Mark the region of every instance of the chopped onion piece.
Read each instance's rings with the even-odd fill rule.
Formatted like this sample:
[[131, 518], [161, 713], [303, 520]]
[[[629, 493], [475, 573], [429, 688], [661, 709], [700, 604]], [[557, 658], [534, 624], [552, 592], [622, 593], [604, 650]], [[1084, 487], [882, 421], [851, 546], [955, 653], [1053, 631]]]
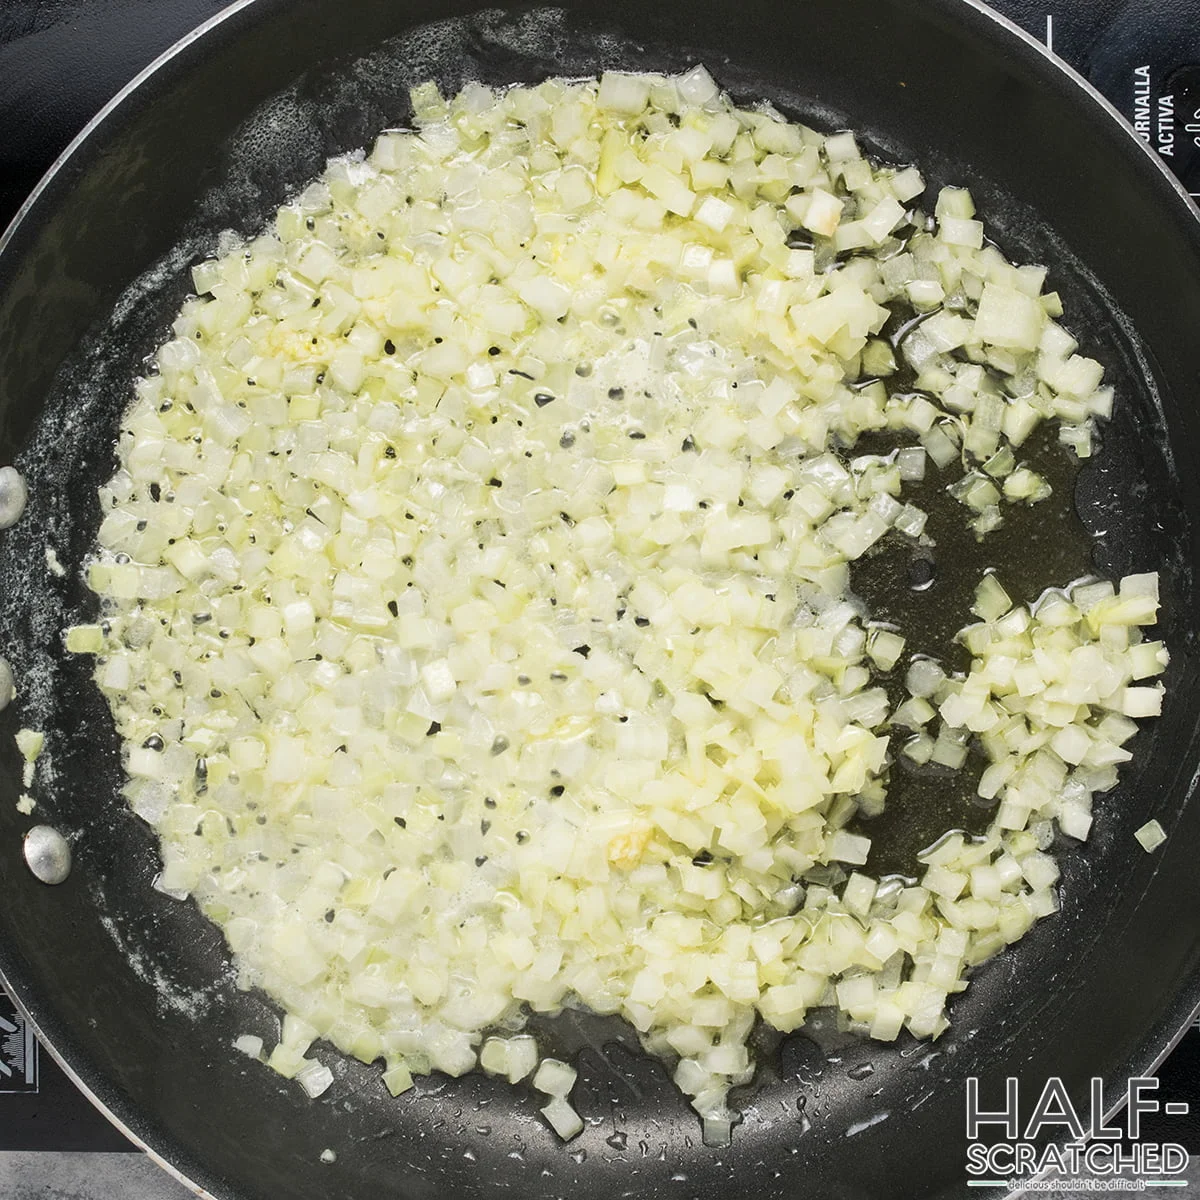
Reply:
[[295, 1077], [310, 1098], [316, 1098], [323, 1094], [333, 1082], [333, 1075], [329, 1068], [318, 1062], [310, 1062], [297, 1072]]
[[539, 1065], [532, 1081], [534, 1087], [538, 1090], [553, 1096], [564, 1097], [569, 1094], [575, 1082], [577, 1075], [575, 1070], [567, 1064], [552, 1058], [544, 1058]]
[[248, 1056], [257, 1059], [261, 1058], [263, 1050], [263, 1039], [255, 1035], [241, 1035], [233, 1042], [235, 1049]]
[[565, 1142], [574, 1139], [583, 1129], [583, 1121], [573, 1107], [563, 1097], [555, 1095], [540, 1111], [560, 1139]]
[[1157, 820], [1152, 819], [1139, 828], [1134, 835], [1145, 851], [1149, 853], [1156, 849], [1166, 841], [1166, 834]]

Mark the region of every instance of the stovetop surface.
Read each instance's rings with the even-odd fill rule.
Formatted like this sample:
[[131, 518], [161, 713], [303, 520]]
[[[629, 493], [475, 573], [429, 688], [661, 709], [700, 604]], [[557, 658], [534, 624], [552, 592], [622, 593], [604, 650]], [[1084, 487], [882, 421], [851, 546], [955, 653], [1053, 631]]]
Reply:
[[[149, 61], [223, 6], [222, 0], [4, 0], [0, 5], [0, 228], [11, 217], [51, 163], [89, 118]], [[993, 6], [1041, 40], [1089, 79], [1156, 149], [1194, 197], [1200, 195], [1200, 0], [994, 0]], [[0, 1153], [32, 1151], [117, 1151], [134, 1149], [89, 1103], [28, 1034], [17, 1011], [0, 991]], [[1160, 1098], [1189, 1104], [1189, 1117], [1151, 1118], [1145, 1125], [1145, 1140], [1181, 1142], [1192, 1154], [1200, 1154], [1200, 1031], [1190, 1031], [1160, 1070]], [[12, 1162], [26, 1163], [21, 1194], [33, 1196], [41, 1186], [29, 1172], [27, 1156], [9, 1153]], [[132, 1173], [121, 1187], [123, 1195], [143, 1194]], [[82, 1200], [118, 1193], [107, 1191], [70, 1190]], [[18, 1185], [0, 1189], [14, 1197]]]

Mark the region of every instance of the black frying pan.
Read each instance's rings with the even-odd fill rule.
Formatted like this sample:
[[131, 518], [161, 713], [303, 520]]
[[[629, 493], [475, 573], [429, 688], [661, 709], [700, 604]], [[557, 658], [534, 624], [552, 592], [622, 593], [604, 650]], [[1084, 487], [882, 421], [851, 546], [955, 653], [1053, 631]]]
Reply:
[[[1018, 1074], [1035, 1094], [1050, 1075], [1062, 1076], [1082, 1105], [1091, 1076], [1103, 1077], [1108, 1107], [1170, 1047], [1200, 998], [1200, 875], [1192, 865], [1200, 836], [1196, 580], [1200, 494], [1200, 223], [1175, 183], [1094, 93], [1027, 39], [969, 0], [573, 1], [557, 12], [471, 11], [455, 0], [256, 0], [236, 6], [120, 96], [48, 177], [0, 246], [0, 460], [17, 459], [31, 483], [30, 511], [0, 542], [0, 644], [21, 681], [21, 700], [0, 718], [0, 735], [30, 723], [47, 729], [55, 775], [41, 786], [39, 815], [72, 837], [76, 867], [62, 887], [39, 885], [22, 864], [18, 761], [9, 735], [0, 740], [0, 971], [58, 1058], [120, 1126], [199, 1188], [231, 1200], [462, 1196], [871, 1198], [965, 1195], [964, 1079], [979, 1074], [985, 1097], [999, 1097], [1003, 1075]], [[1064, 852], [1063, 912], [983, 968], [952, 1008], [953, 1028], [933, 1046], [844, 1041], [818, 1022], [772, 1051], [729, 1150], [707, 1150], [683, 1098], [619, 1025], [568, 1014], [541, 1027], [545, 1047], [578, 1057], [584, 1134], [564, 1148], [537, 1118], [532, 1098], [485, 1077], [431, 1078], [392, 1101], [373, 1069], [318, 1049], [337, 1081], [318, 1102], [230, 1050], [237, 1033], [276, 1034], [277, 1014], [265, 997], [236, 991], [221, 935], [192, 909], [150, 890], [158, 862], [152, 833], [122, 808], [117, 742], [86, 662], [61, 653], [57, 631], [95, 609], [77, 574], [99, 519], [95, 489], [113, 470], [112, 437], [132, 380], [188, 289], [186, 264], [212, 249], [222, 228], [250, 232], [331, 154], [369, 143], [377, 129], [405, 122], [407, 84], [433, 76], [449, 92], [471, 77], [502, 84], [613, 67], [676, 70], [701, 60], [741, 99], [766, 98], [822, 128], [854, 127], [880, 157], [920, 164], [933, 184], [967, 183], [1009, 256], [1048, 263], [1076, 331], [1116, 383], [1120, 403], [1098, 460], [1081, 475], [1075, 499], [1098, 568], [1110, 574], [1158, 568], [1165, 578], [1163, 632], [1173, 652], [1166, 714], [1137, 737], [1135, 764], [1104, 799], [1087, 853]], [[1054, 539], [1074, 518], [1066, 505], [1035, 520], [1003, 553], [1028, 586], [1055, 578]], [[1155, 815], [1171, 836], [1153, 856], [1142, 853], [1131, 832]], [[962, 601], [934, 588], [928, 620]], [[71, 569], [60, 579], [46, 569], [46, 542]]]

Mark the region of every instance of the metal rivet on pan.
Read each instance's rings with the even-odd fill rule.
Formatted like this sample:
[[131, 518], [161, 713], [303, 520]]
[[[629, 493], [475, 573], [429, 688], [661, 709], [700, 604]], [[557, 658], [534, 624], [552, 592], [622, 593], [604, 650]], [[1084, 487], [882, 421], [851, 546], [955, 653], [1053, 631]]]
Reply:
[[27, 500], [27, 488], [23, 477], [14, 467], [6, 466], [0, 469], [0, 529], [5, 529], [15, 524], [24, 511]]
[[24, 854], [27, 865], [38, 880], [49, 885], [56, 885], [65, 881], [71, 870], [71, 850], [66, 840], [57, 830], [45, 825], [38, 825], [30, 829], [24, 838]]

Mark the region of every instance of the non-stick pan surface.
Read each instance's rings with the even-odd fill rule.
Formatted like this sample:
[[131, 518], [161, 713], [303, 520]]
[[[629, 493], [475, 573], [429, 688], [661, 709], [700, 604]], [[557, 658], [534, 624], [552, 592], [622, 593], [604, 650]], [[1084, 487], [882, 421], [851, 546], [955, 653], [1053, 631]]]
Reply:
[[[232, 10], [144, 77], [101, 117], [48, 178], [0, 249], [0, 460], [18, 460], [31, 485], [28, 515], [0, 539], [0, 644], [20, 680], [20, 699], [0, 720], [0, 970], [67, 1067], [125, 1129], [203, 1189], [229, 1200], [395, 1197], [780, 1197], [786, 1200], [955, 1196], [965, 1194], [964, 1079], [1021, 1076], [1035, 1091], [1056, 1074], [1082, 1099], [1092, 1076], [1104, 1077], [1108, 1103], [1167, 1050], [1200, 994], [1197, 760], [1196, 563], [1200, 448], [1200, 225], [1176, 186], [1101, 101], [1030, 42], [967, 0], [636, 0], [476, 12], [454, 0], [255, 0]], [[275, 1037], [278, 1013], [261, 995], [238, 992], [220, 934], [194, 911], [150, 889], [158, 864], [152, 833], [122, 808], [117, 740], [86, 663], [60, 652], [60, 628], [96, 611], [78, 573], [99, 519], [96, 487], [113, 471], [113, 434], [132, 381], [188, 289], [187, 265], [215, 248], [221, 229], [251, 233], [332, 154], [367, 144], [380, 128], [405, 124], [408, 84], [433, 77], [450, 93], [469, 78], [502, 84], [618, 68], [676, 70], [701, 61], [740, 99], [764, 98], [823, 128], [853, 127], [881, 158], [921, 164], [932, 184], [968, 184], [1009, 256], [1047, 263], [1077, 333], [1117, 384], [1118, 412], [1075, 496], [1101, 571], [1162, 570], [1165, 635], [1173, 654], [1165, 716], [1137, 736], [1135, 763], [1099, 807], [1092, 843], [1064, 853], [1063, 911], [981, 970], [952, 1008], [953, 1028], [934, 1045], [845, 1041], [815, 1025], [774, 1052], [728, 1150], [706, 1149], [683, 1098], [619, 1025], [570, 1014], [542, 1027], [546, 1046], [578, 1057], [584, 1134], [564, 1148], [537, 1117], [533, 1097], [481, 1076], [428, 1079], [393, 1101], [372, 1069], [318, 1049], [337, 1081], [318, 1102], [230, 1049], [238, 1033]], [[76, 868], [61, 888], [38, 885], [21, 862], [20, 769], [10, 735], [21, 724], [46, 728], [51, 769], [40, 783], [38, 815], [72, 837]], [[1008, 565], [1034, 578], [1060, 530], [1030, 527], [1028, 549]], [[1152, 857], [1142, 852], [1131, 832], [1154, 815], [1171, 837]], [[47, 545], [69, 569], [61, 579], [47, 567]]]

